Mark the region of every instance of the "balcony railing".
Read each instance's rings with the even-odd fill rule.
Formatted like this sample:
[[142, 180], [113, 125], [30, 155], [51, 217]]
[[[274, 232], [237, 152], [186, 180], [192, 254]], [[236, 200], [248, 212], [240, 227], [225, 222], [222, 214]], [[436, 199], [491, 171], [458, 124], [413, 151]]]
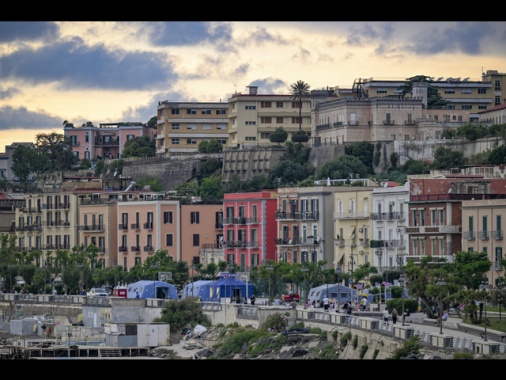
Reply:
[[494, 230], [496, 231], [492, 231], [492, 233], [493, 239], [498, 240], [502, 240], [503, 238], [503, 234], [502, 230]]
[[149, 230], [153, 229], [153, 222], [147, 222], [143, 224], [144, 228], [145, 229], [149, 229]]
[[404, 220], [405, 218], [404, 213], [400, 212], [391, 212], [379, 213], [375, 212], [370, 214], [370, 216], [371, 220], [380, 221]]
[[464, 234], [463, 238], [467, 240], [475, 240], [475, 232], [473, 231], [467, 231], [465, 232], [464, 233]]
[[129, 225], [120, 223], [118, 226], [118, 229], [121, 230], [128, 230], [128, 226]]
[[361, 211], [350, 211], [348, 212], [339, 212], [335, 213], [335, 218], [338, 219], [367, 219], [371, 216], [369, 212]]
[[139, 230], [140, 228], [140, 227], [139, 223], [132, 223], [131, 225], [131, 229], [135, 230]]
[[319, 218], [319, 213], [318, 211], [308, 212], [301, 212], [297, 211], [289, 212], [278, 211], [277, 213], [276, 211], [276, 219], [279, 220], [318, 220]]
[[144, 252], [153, 253], [154, 249], [153, 246], [144, 246]]
[[488, 231], [484, 230], [482, 231], [478, 231], [478, 238], [481, 240], [487, 240], [489, 239], [489, 235]]
[[131, 251], [134, 252], [140, 252], [140, 246], [131, 246]]

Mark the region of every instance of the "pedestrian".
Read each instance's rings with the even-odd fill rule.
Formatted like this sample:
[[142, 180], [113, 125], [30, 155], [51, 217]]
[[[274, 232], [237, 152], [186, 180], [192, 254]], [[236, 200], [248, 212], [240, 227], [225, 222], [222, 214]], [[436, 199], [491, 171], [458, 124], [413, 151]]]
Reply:
[[360, 300], [361, 311], [365, 311], [367, 305], [368, 299], [367, 301], [367, 297], [364, 296], [361, 300], [361, 302]]
[[256, 300], [255, 296], [253, 294], [250, 299], [251, 306], [252, 305], [254, 305]]
[[383, 318], [384, 322], [388, 323], [389, 321], [389, 314], [388, 309], [386, 306], [383, 312]]
[[394, 309], [393, 307], [392, 312], [392, 320], [393, 324], [396, 324], [398, 315], [398, 313], [395, 307]]
[[328, 311], [329, 309], [329, 300], [326, 294], [325, 295], [323, 299], [323, 306], [325, 311]]

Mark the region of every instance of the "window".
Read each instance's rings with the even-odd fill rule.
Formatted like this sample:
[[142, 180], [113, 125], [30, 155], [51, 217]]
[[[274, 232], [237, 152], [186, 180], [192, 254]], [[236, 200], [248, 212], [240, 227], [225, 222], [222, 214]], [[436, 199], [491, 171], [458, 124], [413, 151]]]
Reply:
[[494, 91], [501, 91], [501, 84], [499, 80], [496, 80], [494, 84]]
[[226, 109], [220, 109], [216, 110], [216, 115], [226, 115], [227, 111]]
[[297, 101], [298, 102], [293, 102], [291, 103], [292, 107], [293, 108], [297, 108], [297, 109], [301, 106], [301, 102]]
[[293, 117], [291, 118], [292, 120], [292, 124], [299, 124], [299, 121], [301, 124], [302, 120], [302, 119], [298, 117]]
[[394, 134], [390, 134], [391, 141], [392, 140], [396, 141], [394, 140], [396, 140], [396, 135]]
[[217, 130], [226, 130], [227, 128], [227, 124], [217, 124], [216, 127]]
[[[446, 107], [446, 109], [453, 110], [455, 109], [455, 105], [453, 104], [448, 104]], [[437, 117], [435, 119], [437, 122]]]
[[283, 108], [283, 102], [276, 102], [276, 108]]
[[202, 124], [202, 130], [211, 130], [212, 128], [211, 124]]
[[186, 114], [190, 114], [194, 115], [198, 113], [197, 112], [196, 109], [187, 109], [186, 112]]
[[262, 132], [260, 136], [261, 139], [270, 139], [270, 137], [271, 133], [266, 132]]
[[404, 140], [407, 141], [411, 140], [410, 139], [410, 135], [409, 134], [405, 134], [404, 136]]
[[381, 94], [387, 94], [387, 89], [385, 88], [378, 88], [376, 91], [378, 95]]
[[211, 109], [205, 109], [201, 110], [202, 115], [210, 115], [212, 114]]
[[180, 111], [179, 113], [179, 109], [171, 109], [171, 114], [174, 115], [179, 115]]
[[468, 88], [464, 88], [466, 89], [461, 89], [461, 94], [472, 94], [472, 89]]
[[256, 121], [247, 121], [246, 120], [245, 125], [249, 126], [247, 125], [256, 125]]
[[444, 209], [440, 209], [439, 211], [438, 209], [439, 215], [439, 225], [444, 225], [445, 223], [444, 213]]
[[172, 145], [179, 145], [179, 139], [171, 139]]
[[269, 124], [272, 123], [272, 117], [261, 117], [261, 123], [265, 123]]
[[171, 125], [171, 129], [174, 130], [179, 130], [180, 128], [180, 124], [178, 123], [172, 123]]
[[186, 129], [189, 130], [197, 130], [197, 125], [195, 124], [187, 124]]
[[420, 224], [421, 226], [425, 226], [425, 210], [421, 209], [423, 210], [420, 210]]
[[276, 117], [276, 123], [280, 124], [284, 123], [284, 118], [282, 117]]
[[197, 144], [197, 140], [192, 138], [188, 138], [186, 142], [187, 144], [191, 145], [195, 145]]
[[200, 246], [200, 235], [198, 234], [193, 234], [193, 246]]
[[455, 89], [451, 88], [448, 88], [444, 90], [444, 94], [455, 94]]
[[418, 215], [418, 211], [416, 210], [412, 210], [413, 222], [413, 226], [419, 226]]
[[165, 211], [164, 214], [164, 224], [172, 224], [173, 222], [173, 212], [171, 211]]
[[261, 108], [272, 108], [272, 102], [268, 101], [262, 101], [261, 104]]
[[256, 139], [256, 137], [254, 136], [246, 136], [245, 139], [247, 141], [255, 141]]
[[245, 108], [247, 110], [255, 110], [256, 108], [256, 106], [252, 105], [246, 105]]
[[191, 224], [199, 224], [199, 212], [191, 212], [190, 215]]
[[166, 239], [165, 245], [168, 246], [173, 246], [173, 234], [166, 234], [166, 238], [165, 241]]
[[472, 105], [467, 105], [465, 104], [461, 106], [461, 109], [464, 110], [470, 110], [472, 109]]
[[480, 110], [484, 110], [488, 108], [487, 107], [486, 105], [478, 105], [478, 109]]
[[501, 104], [501, 101], [500, 96], [495, 96], [495, 106], [497, 106]]
[[487, 93], [487, 89], [485, 88], [478, 88], [478, 94], [485, 94]]

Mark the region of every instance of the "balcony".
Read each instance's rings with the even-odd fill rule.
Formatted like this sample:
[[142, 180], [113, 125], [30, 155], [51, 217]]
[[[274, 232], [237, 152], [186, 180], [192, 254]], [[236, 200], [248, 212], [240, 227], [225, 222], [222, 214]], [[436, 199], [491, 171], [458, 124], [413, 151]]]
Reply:
[[475, 240], [475, 235], [474, 231], [466, 231], [465, 233], [464, 231], [463, 237], [464, 239], [469, 240]]
[[458, 234], [462, 233], [462, 227], [459, 225], [443, 225], [439, 226], [410, 226], [405, 228], [405, 233], [416, 234], [426, 234], [441, 233], [454, 234]]
[[119, 230], [128, 230], [128, 228], [127, 224], [119, 224], [118, 227]]
[[385, 125], [394, 125], [395, 123], [395, 121], [393, 120], [384, 120], [383, 123]]
[[371, 213], [370, 216], [371, 220], [380, 221], [378, 222], [387, 221], [392, 221], [396, 220], [400, 221], [405, 219], [404, 213], [398, 212], [390, 212], [380, 213], [374, 212], [376, 213]]
[[483, 240], [487, 240], [489, 239], [489, 235], [488, 231], [484, 230], [482, 231], [478, 231], [478, 239]]
[[276, 219], [279, 220], [318, 220], [319, 216], [319, 212], [318, 211], [308, 212], [309, 211], [303, 212], [295, 211], [289, 212], [279, 211], [277, 212], [276, 213]]
[[125, 246], [119, 246], [118, 248], [119, 252], [127, 252], [127, 247]]
[[151, 253], [155, 252], [154, 251], [154, 250], [153, 246], [147, 245], [149, 246], [144, 246], [144, 252]]
[[143, 224], [144, 229], [152, 230], [153, 228], [153, 222], [147, 222]]
[[492, 233], [493, 239], [497, 240], [501, 240], [503, 239], [503, 235], [502, 230], [494, 230], [496, 231], [492, 231]]
[[131, 229], [136, 230], [140, 230], [140, 224], [138, 223], [132, 223], [131, 225]]
[[140, 252], [140, 246], [131, 246], [131, 251], [134, 252]]
[[356, 212], [358, 211], [350, 211], [346, 212], [338, 212], [334, 213], [334, 219], [343, 219], [350, 220], [365, 219], [369, 219], [371, 213], [363, 211]]

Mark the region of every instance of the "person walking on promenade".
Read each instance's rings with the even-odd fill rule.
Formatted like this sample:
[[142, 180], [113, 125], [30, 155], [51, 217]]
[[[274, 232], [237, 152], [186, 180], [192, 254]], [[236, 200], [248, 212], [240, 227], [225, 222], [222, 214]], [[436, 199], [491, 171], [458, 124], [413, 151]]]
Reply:
[[388, 309], [386, 306], [383, 312], [383, 319], [385, 323], [388, 323], [389, 321], [389, 314]]
[[395, 307], [394, 309], [393, 307], [392, 312], [392, 320], [393, 324], [396, 324], [398, 315], [398, 313]]
[[326, 294], [325, 295], [323, 299], [323, 306], [325, 311], [328, 311], [329, 309], [329, 300]]

